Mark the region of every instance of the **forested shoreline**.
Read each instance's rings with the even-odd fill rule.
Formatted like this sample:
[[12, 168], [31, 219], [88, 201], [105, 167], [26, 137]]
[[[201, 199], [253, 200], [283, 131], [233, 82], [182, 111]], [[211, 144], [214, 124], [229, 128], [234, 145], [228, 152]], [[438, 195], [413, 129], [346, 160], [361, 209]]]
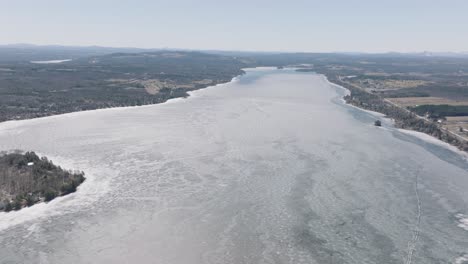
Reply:
[[395, 126], [399, 128], [412, 130], [424, 133], [455, 146], [464, 151], [468, 151], [468, 143], [462, 140], [442, 129], [434, 123], [417, 116], [416, 114], [391, 104], [376, 94], [369, 93], [361, 89], [354, 87], [354, 86], [342, 81], [337, 75], [329, 74], [325, 74], [329, 81], [350, 90], [350, 95], [343, 96], [346, 103], [368, 110], [378, 112], [384, 114], [395, 121]]
[[246, 67], [246, 60], [237, 59], [233, 57], [216, 55], [197, 52], [173, 52], [159, 51], [142, 53], [116, 53], [99, 56], [86, 57], [55, 64], [36, 64], [22, 61], [12, 62], [0, 62], [0, 121], [28, 119], [80, 111], [119, 107], [145, 105], [163, 103], [172, 98], [187, 97], [188, 92], [231, 81], [236, 76], [243, 74], [242, 68]]
[[45, 157], [40, 157], [34, 152], [19, 153], [0, 153], [0, 211], [7, 211], [18, 210], [22, 208], [31, 206], [37, 203], [50, 201], [57, 197], [69, 194], [75, 192], [78, 186], [85, 181], [84, 172], [66, 170], [56, 165], [50, 160]]

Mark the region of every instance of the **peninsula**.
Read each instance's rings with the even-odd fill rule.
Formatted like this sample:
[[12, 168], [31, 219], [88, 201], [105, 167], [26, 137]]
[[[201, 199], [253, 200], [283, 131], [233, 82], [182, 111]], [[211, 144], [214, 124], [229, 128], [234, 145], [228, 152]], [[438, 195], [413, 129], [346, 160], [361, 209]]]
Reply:
[[67, 195], [76, 191], [78, 186], [85, 181], [84, 172], [66, 170], [56, 165], [51, 161], [44, 157], [41, 158], [33, 152], [28, 152], [24, 153], [6, 153], [0, 154], [0, 211], [5, 211], [18, 210], [25, 207], [28, 207], [40, 202], [47, 202], [59, 196]]

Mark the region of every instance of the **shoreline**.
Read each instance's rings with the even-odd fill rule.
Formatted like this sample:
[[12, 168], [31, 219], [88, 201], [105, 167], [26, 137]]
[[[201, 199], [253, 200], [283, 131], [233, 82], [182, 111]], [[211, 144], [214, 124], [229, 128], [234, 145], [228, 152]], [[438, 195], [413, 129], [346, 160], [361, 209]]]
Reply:
[[396, 128], [396, 130], [407, 135], [409, 135], [417, 138], [425, 142], [439, 146], [447, 149], [453, 152], [462, 156], [466, 160], [464, 161], [468, 161], [468, 153], [465, 152], [459, 149], [455, 146], [443, 141], [425, 133], [413, 130], [404, 129], [398, 128]]
[[[77, 189], [86, 179], [85, 175], [83, 171], [66, 169], [56, 164], [51, 160], [42, 155], [38, 155], [32, 151], [30, 152], [10, 152], [0, 153], [1, 165], [5, 170], [10, 171], [11, 174], [2, 174], [2, 186], [3, 184], [2, 193], [1, 210], [4, 212], [18, 211], [35, 205], [39, 203], [49, 202], [56, 198], [68, 195], [77, 191]], [[16, 188], [7, 186], [9, 181], [14, 181], [18, 184]], [[32, 185], [27, 185], [26, 182], [32, 182]], [[39, 177], [47, 174], [47, 178]]]
[[399, 128], [395, 126], [395, 123], [393, 119], [388, 117], [383, 113], [378, 112], [365, 109], [348, 103], [344, 100], [344, 96], [352, 94], [350, 90], [338, 84], [331, 82], [326, 74], [318, 73], [324, 76], [325, 80], [331, 85], [344, 90], [347, 94], [340, 98], [344, 105], [355, 108], [375, 116], [389, 120], [392, 124], [394, 129], [402, 133], [415, 137], [428, 143], [440, 146], [445, 148], [457, 154], [462, 156], [468, 162], [468, 153], [460, 149], [456, 146], [435, 137], [426, 133], [410, 129]]
[[388, 119], [385, 114], [378, 112], [361, 108], [357, 106], [350, 104], [345, 101], [344, 96], [352, 94], [350, 93], [352, 92], [348, 89], [344, 87], [329, 81], [327, 76], [324, 74], [316, 73], [323, 76], [327, 83], [331, 85], [341, 89], [345, 91], [347, 93], [342, 97], [339, 98], [342, 100], [340, 100], [343, 104], [360, 110], [373, 115]]
[[[60, 118], [90, 114], [96, 111], [120, 111], [128, 109], [151, 107], [158, 105], [180, 102], [190, 98], [196, 97], [198, 93], [208, 89], [231, 84], [239, 80], [239, 78], [249, 71], [255, 71], [270, 70], [277, 69], [274, 67], [256, 67], [252, 68], [242, 68], [243, 73], [234, 77], [228, 82], [221, 83], [190, 91], [187, 91], [187, 96], [175, 97], [159, 103], [136, 106], [122, 106], [105, 108], [79, 111], [40, 117], [27, 119], [15, 120], [11, 120], [0, 122], [0, 134], [4, 133], [21, 125], [26, 122], [40, 122], [44, 120], [52, 120]], [[326, 74], [318, 73], [314, 72], [314, 74], [322, 75], [324, 79], [328, 84], [344, 91], [345, 95], [338, 94], [338, 97], [343, 105], [354, 108], [374, 116], [377, 118], [385, 119], [388, 123], [392, 124], [393, 128], [398, 131], [436, 145], [447, 148], [458, 154], [462, 154], [467, 157], [466, 153], [455, 146], [430, 135], [419, 131], [408, 129], [404, 129], [394, 126], [394, 120], [379, 112], [369, 110], [347, 103], [343, 98], [344, 96], [352, 94], [350, 90], [338, 84], [331, 82]], [[41, 153], [41, 155], [48, 157], [50, 156]], [[85, 185], [90, 181], [85, 181]]]
[[[344, 97], [351, 94], [350, 90], [344, 87], [329, 81], [327, 76], [325, 74], [317, 73], [316, 74], [322, 75], [328, 84], [337, 88], [344, 90], [347, 93], [343, 96], [338, 95], [340, 102], [344, 105], [358, 110], [369, 114], [377, 118], [379, 118], [389, 124], [393, 126], [395, 125], [395, 120], [386, 116], [385, 114], [378, 112], [361, 108], [357, 106], [347, 103]], [[384, 126], [380, 127], [384, 129]]]
[[[19, 124], [26, 121], [31, 122], [35, 120], [39, 120], [50, 119], [58, 118], [64, 116], [73, 116], [84, 113], [89, 113], [95, 111], [109, 111], [113, 110], [118, 111], [128, 109], [150, 107], [157, 105], [169, 103], [173, 103], [177, 101], [182, 101], [191, 97], [196, 96], [196, 93], [202, 91], [220, 86], [227, 85], [232, 83], [238, 81], [240, 77], [247, 73], [245, 71], [257, 71], [274, 70], [278, 68], [274, 67], [262, 66], [260, 67], [246, 68], [242, 68], [243, 73], [233, 77], [230, 81], [225, 82], [212, 85], [197, 89], [191, 90], [186, 92], [188, 96], [183, 96], [171, 98], [163, 102], [149, 104], [129, 106], [120, 106], [104, 108], [84, 110], [75, 111], [66, 113], [54, 114], [43, 116], [31, 118], [8, 120], [0, 122], [0, 134], [2, 129], [2, 126], [6, 125], [6, 126]], [[293, 67], [289, 69], [294, 69]]]
[[62, 156], [46, 155], [41, 152], [35, 152], [40, 156], [47, 156], [48, 160], [53, 160], [57, 166], [70, 168], [72, 170], [86, 171], [86, 179], [78, 186], [76, 191], [62, 196], [58, 196], [50, 201], [37, 203], [32, 206], [8, 212], [0, 211], [0, 233], [8, 229], [28, 222], [34, 220], [58, 216], [83, 210], [90, 207], [97, 200], [103, 197], [110, 189], [109, 185], [112, 174], [117, 173], [106, 167], [97, 168], [91, 167], [87, 164], [83, 164], [82, 161], [76, 161]]
[[271, 66], [273, 67], [261, 66], [263, 67], [242, 68], [243, 73], [235, 76], [229, 81], [192, 90], [186, 92], [188, 96], [183, 96], [171, 98], [163, 102], [149, 104], [129, 106], [120, 106], [104, 108], [84, 110], [70, 112], [66, 113], [54, 114], [43, 116], [31, 118], [8, 120], [0, 122], [0, 134], [2, 131], [2, 126], [10, 126], [19, 125], [23, 122], [33, 122], [36, 120], [52, 119], [59, 118], [65, 116], [73, 116], [86, 113], [90, 113], [94, 111], [118, 111], [128, 109], [138, 108], [151, 107], [158, 105], [180, 101], [196, 96], [196, 93], [202, 91], [213, 88], [233, 83], [239, 80], [240, 77], [246, 74], [246, 71], [256, 71], [273, 70], [278, 68]]
[[[79, 210], [92, 210], [95, 201], [106, 194], [110, 190], [109, 181], [115, 172], [109, 167], [90, 168], [86, 167], [87, 163], [82, 161], [70, 160], [60, 157], [50, 156], [43, 153], [37, 153], [42, 156], [46, 156], [55, 161], [62, 166], [83, 170], [86, 174], [86, 180], [79, 187], [77, 191], [68, 195], [59, 197], [48, 203], [38, 203], [31, 207], [25, 208], [19, 211], [14, 211], [7, 214], [0, 213], [0, 232], [15, 226], [37, 219], [45, 219], [66, 214], [73, 213]], [[7, 121], [7, 130], [0, 122], [0, 134], [25, 122], [35, 122], [34, 120], [42, 121], [46, 118], [54, 119], [55, 118], [62, 118], [66, 115], [76, 115], [93, 113], [90, 111], [118, 111], [140, 107], [151, 107], [162, 104], [180, 103], [187, 99], [197, 97], [197, 93], [201, 93], [206, 89], [213, 88], [229, 84], [238, 81], [240, 75], [235, 77], [229, 82], [218, 84], [195, 90], [189, 92], [190, 97], [183, 97], [173, 98], [161, 103], [139, 106], [116, 107], [74, 112], [37, 118]], [[404, 130], [413, 133], [415, 138], [420, 134], [440, 143], [443, 147], [452, 148], [448, 150], [455, 152], [456, 147], [452, 146], [445, 142], [426, 134], [411, 130]], [[382, 113], [366, 110], [342, 101], [344, 106], [350, 106], [378, 117], [385, 116]], [[346, 88], [329, 81], [326, 75], [320, 73], [329, 84], [348, 92], [350, 91]], [[342, 98], [342, 94], [337, 94], [337, 98]], [[432, 144], [437, 144], [434, 142], [428, 142]], [[245, 70], [251, 69], [247, 67]], [[393, 128], [400, 130], [396, 127]]]
[[[193, 90], [186, 92], [188, 96], [183, 96], [171, 98], [163, 102], [156, 103], [152, 104], [139, 105], [131, 106], [120, 106], [104, 108], [75, 111], [66, 113], [55, 114], [31, 118], [20, 119], [12, 120], [7, 120], [0, 123], [0, 134], [2, 131], [2, 126], [6, 126], [8, 128], [11, 126], [20, 125], [24, 122], [32, 122], [36, 120], [40, 120], [60, 118], [66, 116], [75, 116], [81, 114], [90, 113], [96, 111], [111, 111], [113, 110], [118, 111], [128, 109], [150, 107], [157, 105], [169, 103], [173, 103], [174, 101], [183, 100], [194, 96], [196, 92], [207, 89], [229, 84], [234, 82], [238, 80], [241, 76], [245, 74], [245, 73], [233, 77], [230, 81], [216, 84]], [[250, 68], [244, 68], [242, 71], [252, 69]]]
[[[57, 165], [66, 167], [72, 170], [80, 170], [86, 172], [86, 180], [78, 186], [76, 191], [67, 195], [59, 196], [48, 202], [37, 203], [32, 206], [23, 208], [21, 210], [6, 212], [0, 211], [0, 232], [7, 229], [34, 219], [45, 218], [52, 216], [60, 215], [75, 211], [92, 204], [94, 200], [106, 194], [109, 190], [109, 178], [114, 173], [111, 168], [104, 167], [100, 168], [89, 167], [76, 161], [69, 160], [64, 157], [59, 157], [45, 153], [34, 151], [39, 155], [55, 161]], [[97, 111], [120, 111], [130, 109], [145, 107], [153, 107], [158, 105], [176, 103], [195, 96], [198, 91], [230, 84], [237, 81], [245, 72], [234, 77], [230, 81], [208, 86], [187, 92], [187, 96], [172, 98], [160, 103], [137, 106], [130, 106], [114, 107], [79, 111], [33, 118], [16, 120], [11, 120], [0, 122], [0, 134], [8, 132], [28, 122], [41, 122], [74, 116], [91, 114]], [[248, 70], [248, 68], [242, 70]]]
[[[186, 96], [181, 96], [168, 99], [166, 101], [157, 103], [141, 105], [127, 106], [120, 106], [86, 110], [82, 110], [65, 113], [53, 114], [45, 116], [12, 120], [8, 120], [0, 122], [0, 133], [2, 133], [4, 129], [8, 130], [24, 122], [34, 122], [34, 120], [39, 120], [60, 118], [66, 116], [73, 116], [90, 113], [94, 111], [110, 111], [112, 110], [117, 111], [136, 108], [151, 107], [157, 105], [176, 102], [195, 96], [197, 91], [201, 91], [207, 89], [229, 84], [236, 81], [248, 71], [260, 71], [264, 70], [277, 69], [277, 67], [259, 66], [261, 67], [243, 68], [241, 69], [243, 73], [233, 77], [230, 81], [204, 87], [192, 90], [186, 92]], [[395, 120], [380, 112], [373, 111], [345, 102], [344, 96], [351, 95], [351, 91], [343, 86], [330, 81], [326, 73], [313, 72], [313, 73], [322, 75], [327, 83], [332, 86], [336, 87], [345, 91], [345, 95], [339, 96], [343, 104], [360, 110], [380, 118], [385, 119], [394, 125]], [[447, 145], [452, 147], [461, 152], [466, 154], [466, 152], [454, 145], [437, 138], [429, 134], [412, 129], [399, 128], [394, 126], [394, 128], [400, 131], [416, 132], [428, 136], [425, 141], [429, 142], [428, 139], [432, 139], [432, 143], [438, 142], [443, 144], [437, 144], [440, 145]], [[421, 139], [422, 138], [413, 133], [412, 135]]]
[[[86, 172], [86, 180], [79, 185], [76, 191], [66, 195], [59, 196], [48, 202], [37, 203], [29, 207], [25, 207], [20, 210], [6, 212], [0, 211], [0, 232], [23, 223], [36, 219], [45, 218], [64, 214], [74, 212], [90, 205], [109, 191], [110, 176], [115, 173], [111, 168], [103, 167], [99, 168], [89, 167], [77, 161], [73, 161], [63, 157], [59, 157], [45, 153], [34, 151], [39, 155], [55, 161], [58, 166], [66, 167], [72, 170], [78, 170]], [[153, 107], [158, 105], [175, 103], [183, 101], [186, 99], [196, 97], [196, 93], [206, 89], [227, 85], [237, 81], [244, 73], [234, 77], [228, 82], [221, 83], [186, 92], [189, 96], [172, 98], [160, 103], [137, 106], [126, 106], [78, 111], [41, 117], [17, 120], [11, 120], [0, 122], [0, 134], [13, 130], [27, 122], [42, 122], [67, 117], [91, 114], [96, 111], [120, 111], [130, 109], [145, 107]], [[244, 70], [248, 70], [252, 68], [245, 68]]]

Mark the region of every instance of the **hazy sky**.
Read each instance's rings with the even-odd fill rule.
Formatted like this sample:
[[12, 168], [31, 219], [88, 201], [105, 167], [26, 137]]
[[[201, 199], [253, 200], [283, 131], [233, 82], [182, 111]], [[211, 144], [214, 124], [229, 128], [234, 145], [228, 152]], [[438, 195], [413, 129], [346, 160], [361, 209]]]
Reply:
[[468, 51], [468, 0], [391, 0], [386, 1], [370, 0], [325, 0], [321, 1], [309, 0], [269, 1], [257, 0], [170, 0], [166, 1], [152, 0], [0, 0], [0, 44], [18, 43], [115, 46], [120, 47], [212, 49], [229, 50], [304, 51], [363, 51], [372, 52], [395, 51]]

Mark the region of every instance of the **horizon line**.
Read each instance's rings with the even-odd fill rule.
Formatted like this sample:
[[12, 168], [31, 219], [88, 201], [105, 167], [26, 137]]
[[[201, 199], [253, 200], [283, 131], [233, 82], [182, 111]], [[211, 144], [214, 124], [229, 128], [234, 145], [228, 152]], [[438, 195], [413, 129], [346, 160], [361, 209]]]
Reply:
[[429, 50], [411, 51], [398, 51], [392, 50], [375, 52], [369, 51], [297, 51], [265, 50], [248, 50], [220, 49], [210, 48], [202, 49], [182, 48], [168, 47], [150, 48], [126, 46], [118, 46], [94, 45], [78, 45], [56, 44], [45, 44], [23, 43], [11, 43], [1, 44], [0, 42], [0, 47], [17, 47], [21, 46], [28, 47], [52, 47], [75, 48], [97, 48], [120, 49], [151, 50], [155, 51], [158, 50], [190, 51], [211, 52], [209, 51], [220, 52], [234, 52], [257, 53], [274, 53], [278, 54], [285, 53], [304, 53], [327, 54], [366, 54], [370, 55], [375, 54], [432, 54], [449, 54], [468, 55], [468, 51], [433, 51]]

